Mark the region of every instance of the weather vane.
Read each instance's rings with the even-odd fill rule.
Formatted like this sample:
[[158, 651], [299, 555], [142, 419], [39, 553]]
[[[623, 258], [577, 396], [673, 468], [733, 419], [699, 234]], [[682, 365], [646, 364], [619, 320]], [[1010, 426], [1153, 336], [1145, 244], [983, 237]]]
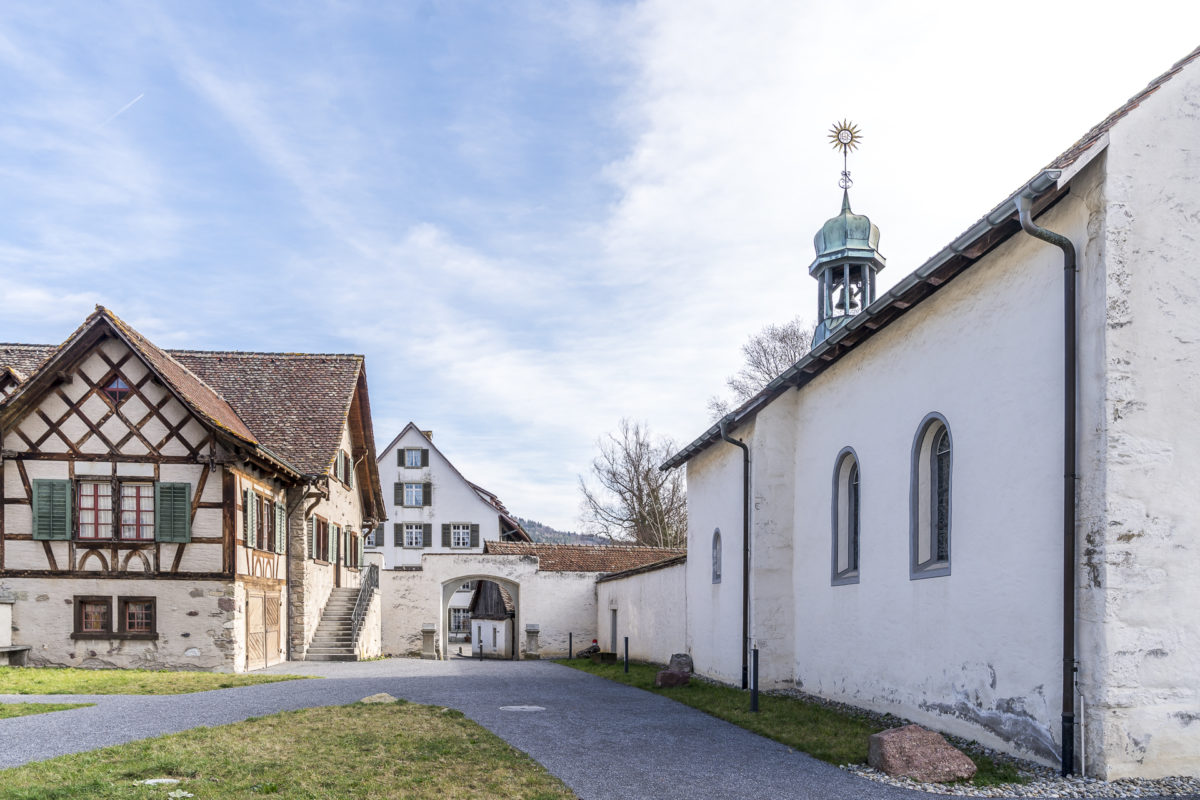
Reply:
[[843, 156], [843, 169], [838, 185], [845, 190], [852, 186], [852, 182], [848, 168], [848, 152], [857, 148], [863, 137], [860, 130], [856, 124], [844, 119], [843, 121], [834, 123], [829, 132], [829, 137], [835, 150], [841, 149]]

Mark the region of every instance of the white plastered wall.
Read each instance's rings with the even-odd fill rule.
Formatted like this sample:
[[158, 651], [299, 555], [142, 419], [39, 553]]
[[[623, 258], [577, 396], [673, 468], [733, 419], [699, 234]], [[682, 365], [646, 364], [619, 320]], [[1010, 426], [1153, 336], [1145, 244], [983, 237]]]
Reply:
[[1086, 750], [1090, 772], [1108, 777], [1200, 774], [1200, 491], [1200, 415], [1196, 411], [1200, 386], [1200, 197], [1200, 66], [1193, 61], [1110, 131], [1104, 197], [1107, 209], [1103, 229], [1095, 232], [1106, 252], [1105, 314], [1093, 323], [1102, 331], [1107, 372], [1103, 408], [1092, 421], [1101, 430], [1096, 445], [1107, 461], [1102, 490], [1089, 494], [1083, 548], [1087, 565], [1082, 579], [1080, 668], [1088, 706]]
[[686, 599], [685, 594], [686, 564], [681, 563], [667, 567], [597, 582], [596, 630], [602, 632], [601, 643], [603, 649], [608, 650], [612, 610], [617, 612], [617, 654], [622, 655], [624, 638], [629, 637], [629, 657], [633, 660], [665, 665], [673, 654], [686, 652]]
[[[481, 552], [485, 541], [498, 539], [500, 534], [497, 511], [479, 495], [419, 430], [410, 427], [394, 445], [379, 456], [378, 467], [389, 518], [384, 527], [384, 541], [372, 549], [382, 553], [388, 569], [398, 566], [419, 566], [425, 553]], [[472, 549], [442, 547], [441, 525], [455, 523], [480, 525], [480, 545]], [[395, 524], [413, 523], [427, 523], [432, 525], [432, 546], [428, 548], [408, 548], [395, 545]], [[394, 484], [405, 483], [432, 483], [432, 505], [423, 507], [408, 507], [394, 504]], [[425, 468], [407, 468], [398, 465], [398, 452], [402, 453], [406, 448], [429, 449], [429, 466]]]
[[[380, 587], [383, 599], [383, 653], [390, 655], [420, 655], [422, 624], [435, 624], [441, 653], [457, 652], [457, 645], [447, 643], [444, 607], [459, 585], [468, 580], [495, 580], [510, 592], [516, 605], [516, 630], [519, 654], [525, 654], [525, 625], [535, 624], [540, 626], [539, 646], [541, 657], [565, 656], [568, 648], [568, 634], [572, 634], [576, 651], [596, 637], [595, 572], [539, 572], [536, 556], [466, 554], [426, 554], [421, 570], [383, 570], [380, 574]], [[464, 644], [464, 654], [470, 651]]]

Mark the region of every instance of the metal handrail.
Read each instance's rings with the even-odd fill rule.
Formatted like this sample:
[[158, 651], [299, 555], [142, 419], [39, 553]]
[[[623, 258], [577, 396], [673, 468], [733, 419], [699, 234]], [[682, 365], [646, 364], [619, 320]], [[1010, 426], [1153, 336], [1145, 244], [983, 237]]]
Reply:
[[363, 571], [357, 599], [352, 615], [353, 633], [353, 646], [356, 648], [363, 621], [367, 613], [373, 595], [378, 586], [379, 578], [378, 565], [370, 564]]

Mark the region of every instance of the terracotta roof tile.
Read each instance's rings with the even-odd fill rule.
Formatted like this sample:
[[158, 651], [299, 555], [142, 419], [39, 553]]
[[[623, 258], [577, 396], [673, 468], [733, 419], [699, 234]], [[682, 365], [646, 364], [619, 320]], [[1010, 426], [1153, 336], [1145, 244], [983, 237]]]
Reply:
[[21, 380], [27, 379], [56, 348], [51, 345], [37, 345], [6, 343], [0, 343], [0, 370], [12, 369]]
[[110, 323], [199, 416], [242, 439], [259, 446], [301, 473], [325, 474], [334, 461], [364, 363], [361, 355], [162, 350], [103, 306], [98, 308], [63, 345], [0, 344], [0, 371], [14, 370], [24, 382], [46, 362], [100, 318]]
[[684, 555], [686, 551], [681, 548], [662, 548], [625, 545], [585, 545], [487, 541], [484, 553], [495, 555], [531, 555], [539, 557], [539, 571], [617, 572], [636, 568], [659, 561]]
[[339, 354], [259, 353], [173, 350], [170, 355], [215, 388], [259, 438], [260, 443], [303, 473], [322, 474], [328, 470], [337, 452], [363, 361], [363, 356]]

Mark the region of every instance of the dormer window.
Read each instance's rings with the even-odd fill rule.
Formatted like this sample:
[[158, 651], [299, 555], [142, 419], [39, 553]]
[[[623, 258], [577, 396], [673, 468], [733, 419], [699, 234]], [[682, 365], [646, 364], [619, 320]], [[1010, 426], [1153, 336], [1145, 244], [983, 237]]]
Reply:
[[115, 405], [120, 404], [123, 400], [131, 391], [131, 387], [123, 378], [118, 375], [114, 375], [103, 388], [104, 393], [110, 398]]

